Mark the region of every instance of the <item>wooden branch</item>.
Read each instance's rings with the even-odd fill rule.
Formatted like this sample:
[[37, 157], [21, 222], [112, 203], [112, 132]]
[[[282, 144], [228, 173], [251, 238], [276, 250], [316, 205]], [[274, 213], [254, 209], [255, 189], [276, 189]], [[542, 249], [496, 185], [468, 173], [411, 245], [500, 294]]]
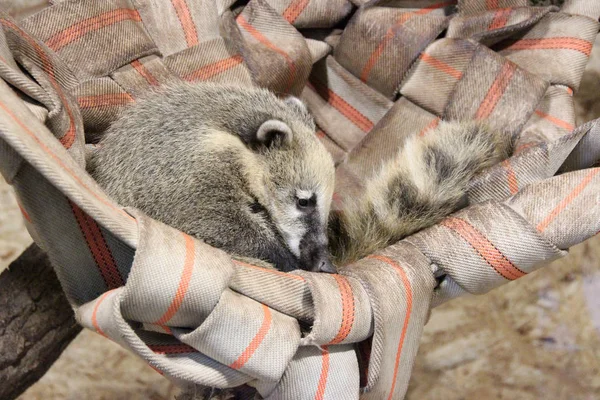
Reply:
[[81, 330], [74, 317], [73, 311], [64, 294], [46, 255], [34, 243], [0, 275], [0, 399], [9, 400], [15, 399], [40, 378], [41, 378], [67, 346]]

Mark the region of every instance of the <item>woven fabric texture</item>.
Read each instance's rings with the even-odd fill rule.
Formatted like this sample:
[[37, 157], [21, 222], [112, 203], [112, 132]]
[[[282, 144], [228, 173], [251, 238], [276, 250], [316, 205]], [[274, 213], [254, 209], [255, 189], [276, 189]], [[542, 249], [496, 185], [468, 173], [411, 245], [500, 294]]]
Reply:
[[[600, 231], [600, 168], [593, 168], [600, 158], [600, 120], [576, 128], [572, 99], [599, 29], [600, 1], [567, 0], [563, 7], [528, 7], [526, 0], [267, 0], [63, 1], [54, 0], [52, 5], [19, 23], [0, 13], [0, 172], [15, 189], [31, 236], [49, 255], [80, 323], [141, 356], [156, 370], [184, 386], [200, 385], [227, 388], [248, 385], [266, 399], [403, 399], [422, 330], [432, 307], [465, 293], [482, 293], [536, 270], [543, 262], [565, 255], [567, 249]], [[428, 135], [440, 120], [483, 119], [517, 139], [515, 154], [471, 181], [468, 207], [437, 224], [332, 275], [302, 272], [284, 273], [233, 260], [225, 253], [110, 200], [84, 170], [86, 154], [122, 109], [148, 89], [174, 80], [226, 82], [266, 87], [277, 93], [301, 96], [318, 122], [317, 134], [335, 159], [337, 170], [334, 207], [341, 208], [346, 197], [358, 195], [378, 164], [392, 157], [410, 135]], [[300, 327], [312, 327], [306, 335]]]

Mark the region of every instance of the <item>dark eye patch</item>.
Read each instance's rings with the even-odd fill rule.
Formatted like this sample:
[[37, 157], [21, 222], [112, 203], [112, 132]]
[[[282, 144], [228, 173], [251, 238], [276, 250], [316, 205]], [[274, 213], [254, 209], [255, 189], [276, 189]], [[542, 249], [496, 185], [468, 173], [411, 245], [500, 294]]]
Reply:
[[250, 211], [253, 213], [257, 214], [262, 213], [266, 213], [267, 211], [265, 207], [260, 204], [256, 199], [254, 202], [249, 205]]
[[316, 194], [313, 194], [309, 199], [303, 198], [296, 198], [296, 203], [298, 208], [301, 209], [305, 209], [314, 208], [316, 205]]
[[298, 199], [297, 202], [298, 206], [302, 208], [308, 207], [310, 203], [310, 200], [308, 199]]

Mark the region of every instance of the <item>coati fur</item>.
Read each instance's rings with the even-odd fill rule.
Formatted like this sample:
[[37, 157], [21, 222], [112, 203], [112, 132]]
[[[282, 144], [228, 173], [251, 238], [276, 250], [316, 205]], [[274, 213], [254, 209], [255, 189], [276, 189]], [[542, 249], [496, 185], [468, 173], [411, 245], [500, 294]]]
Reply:
[[281, 100], [265, 89], [218, 85], [209, 83], [193, 84], [183, 82], [163, 87], [136, 100], [109, 128], [88, 160], [88, 171], [118, 204], [137, 208], [154, 218], [238, 257], [249, 257], [266, 261], [285, 271], [300, 269], [334, 272], [329, 256], [326, 228], [334, 185], [334, 165], [331, 157], [315, 135], [314, 121], [302, 103], [293, 97]]
[[[297, 98], [280, 99], [265, 89], [209, 84], [178, 83], [164, 87], [136, 101], [110, 127], [89, 160], [89, 173], [120, 205], [136, 207], [152, 217], [239, 257], [260, 259], [283, 271], [298, 269], [333, 272], [336, 266], [348, 264], [437, 222], [460, 207], [465, 197], [468, 183], [478, 172], [504, 159], [509, 153], [511, 141], [507, 135], [486, 129], [482, 122], [443, 122], [424, 136], [415, 135], [409, 138], [393, 159], [385, 163], [368, 183], [363, 196], [345, 204], [343, 212], [329, 213], [334, 186], [334, 163], [316, 136], [314, 122], [304, 105]], [[328, 257], [331, 253], [334, 257], [333, 266]]]
[[[469, 182], [477, 173], [507, 157], [512, 143], [507, 135], [486, 129], [485, 125], [476, 122], [458, 123], [443, 122], [424, 136], [413, 135], [390, 161], [383, 164], [368, 183], [362, 197], [346, 202], [343, 212], [330, 212], [334, 183], [334, 163], [315, 133], [315, 125], [305, 106], [297, 98], [280, 99], [267, 90], [205, 83], [199, 84], [178, 83], [163, 87], [138, 99], [110, 127], [88, 159], [88, 171], [115, 201], [124, 206], [136, 207], [152, 217], [228, 252], [236, 258], [253, 258], [255, 263], [285, 271], [297, 269], [335, 273], [335, 265], [342, 266], [362, 258], [440, 220], [462, 206]], [[180, 395], [179, 399], [218, 399], [241, 398], [240, 389], [197, 388]]]

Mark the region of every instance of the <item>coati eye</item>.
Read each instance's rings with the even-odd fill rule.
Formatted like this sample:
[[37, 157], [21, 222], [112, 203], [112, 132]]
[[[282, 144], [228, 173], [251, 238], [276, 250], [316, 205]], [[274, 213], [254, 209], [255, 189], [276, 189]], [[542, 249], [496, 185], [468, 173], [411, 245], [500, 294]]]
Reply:
[[305, 208], [309, 206], [309, 199], [297, 199], [297, 203], [298, 207], [303, 208]]
[[295, 197], [296, 203], [297, 208], [305, 210], [311, 208], [315, 207], [317, 201], [315, 193], [313, 193], [307, 190], [298, 190]]

